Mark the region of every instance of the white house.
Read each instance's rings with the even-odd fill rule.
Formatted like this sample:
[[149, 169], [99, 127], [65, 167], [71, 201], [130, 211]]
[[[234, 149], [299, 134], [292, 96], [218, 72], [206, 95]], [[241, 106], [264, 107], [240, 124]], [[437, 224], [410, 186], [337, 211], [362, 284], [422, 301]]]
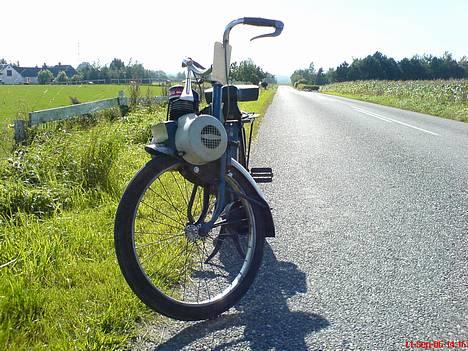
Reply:
[[76, 70], [70, 65], [64, 65], [60, 64], [53, 66], [49, 67], [44, 65], [43, 67], [21, 67], [9, 64], [0, 64], [0, 84], [38, 84], [38, 75], [42, 68], [47, 69], [51, 71], [54, 76], [57, 76], [60, 71], [64, 71], [70, 79], [75, 73], [76, 75]]
[[13, 65], [9, 64], [0, 64], [0, 84], [20, 84], [25, 82], [24, 77], [17, 71]]

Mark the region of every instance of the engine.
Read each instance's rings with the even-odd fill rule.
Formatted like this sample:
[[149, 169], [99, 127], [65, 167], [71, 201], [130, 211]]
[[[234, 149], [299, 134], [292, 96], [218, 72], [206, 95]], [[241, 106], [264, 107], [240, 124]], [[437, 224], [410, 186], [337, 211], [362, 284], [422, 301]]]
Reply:
[[175, 144], [177, 151], [183, 153], [182, 157], [188, 162], [195, 165], [202, 165], [220, 158], [226, 150], [227, 146], [227, 133], [222, 123], [213, 116], [204, 114], [198, 116], [194, 113], [188, 113], [178, 118], [177, 121], [178, 126], [175, 135]]

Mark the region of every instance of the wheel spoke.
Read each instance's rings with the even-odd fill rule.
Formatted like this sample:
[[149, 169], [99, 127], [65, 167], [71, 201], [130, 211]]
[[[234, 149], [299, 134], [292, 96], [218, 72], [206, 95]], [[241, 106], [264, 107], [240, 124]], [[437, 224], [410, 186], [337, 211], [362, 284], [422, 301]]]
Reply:
[[178, 224], [180, 224], [184, 225], [184, 223], [177, 220], [158, 210], [152, 206], [148, 204], [143, 201], [141, 201], [141, 203], [150, 208], [156, 212], [167, 218], [172, 220], [174, 222]]
[[184, 200], [187, 206], [188, 206], [188, 198], [185, 198], [183, 194], [182, 189], [180, 187], [179, 183], [175, 177], [174, 172], [170, 172], [170, 173], [172, 176], [177, 187], [178, 188], [183, 200]]
[[179, 226], [177, 228], [176, 226], [166, 223], [165, 223], [158, 221], [151, 216], [150, 217], [152, 218], [143, 218], [145, 217], [139, 218], [140, 221], [143, 220], [151, 222], [152, 224], [156, 223], [157, 224], [163, 225], [177, 230], [178, 231], [180, 231], [181, 227], [182, 228], [184, 227], [179, 223], [178, 222]]
[[151, 188], [150, 186], [149, 189], [151, 192], [157, 196], [172, 207], [176, 212], [177, 216], [178, 216], [180, 221], [183, 222], [185, 222], [181, 219], [180, 215], [182, 214], [183, 215], [181, 211], [174, 205], [172, 201], [169, 201], [165, 199]]
[[164, 238], [157, 241], [152, 241], [154, 242], [147, 243], [140, 245], [135, 245], [135, 246], [137, 249], [154, 245], [158, 244], [165, 241], [173, 239], [178, 237], [182, 237], [185, 235], [181, 234], [177, 234], [179, 235], [176, 235]]
[[[176, 214], [180, 221], [183, 223], [186, 222], [180, 217], [181, 213], [183, 217], [184, 215], [181, 210], [177, 209], [177, 208], [172, 201], [172, 197], [168, 192], [161, 179], [162, 178], [158, 178], [158, 180], [162, 187], [164, 192], [169, 199], [164, 201], [169, 204], [176, 212]], [[172, 175], [172, 172], [171, 173]]]

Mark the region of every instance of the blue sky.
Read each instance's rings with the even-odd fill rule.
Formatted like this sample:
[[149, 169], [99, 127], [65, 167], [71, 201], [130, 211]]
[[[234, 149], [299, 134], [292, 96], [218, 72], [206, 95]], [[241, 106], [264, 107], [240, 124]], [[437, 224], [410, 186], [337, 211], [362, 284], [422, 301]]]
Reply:
[[441, 55], [445, 51], [451, 52], [457, 59], [468, 54], [468, 0], [406, 0], [381, 1], [359, 0], [350, 1], [338, 0], [297, 0], [281, 1], [277, 0], [195, 1], [164, 1], [136, 0], [130, 1], [84, 0], [74, 3], [52, 0], [32, 1], [16, 0], [14, 9], [27, 8], [20, 19], [15, 15], [8, 16], [8, 6], [2, 8], [0, 56], [23, 65], [66, 63], [76, 65], [82, 61], [109, 63], [113, 57], [142, 62], [146, 67], [173, 72], [178, 72], [182, 57], [190, 56], [208, 65], [212, 62], [213, 42], [221, 39], [224, 27], [230, 20], [245, 16], [258, 16], [283, 20], [286, 26], [281, 37], [249, 42], [250, 37], [263, 31], [245, 26], [232, 32], [233, 60], [251, 58], [268, 71], [277, 74], [290, 75], [295, 69], [306, 67], [312, 60], [316, 67], [333, 67], [346, 60], [350, 62], [353, 57], [362, 57], [378, 50], [397, 59], [407, 56], [426, 53]]

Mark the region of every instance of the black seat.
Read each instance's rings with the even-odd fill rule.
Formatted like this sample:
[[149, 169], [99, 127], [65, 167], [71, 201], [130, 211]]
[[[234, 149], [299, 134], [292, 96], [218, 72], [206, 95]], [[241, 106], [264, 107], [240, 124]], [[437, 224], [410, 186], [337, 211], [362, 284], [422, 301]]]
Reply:
[[241, 121], [242, 115], [238, 105], [238, 88], [232, 84], [228, 86], [224, 86], [222, 90], [223, 112], [224, 117], [226, 121], [231, 120]]

